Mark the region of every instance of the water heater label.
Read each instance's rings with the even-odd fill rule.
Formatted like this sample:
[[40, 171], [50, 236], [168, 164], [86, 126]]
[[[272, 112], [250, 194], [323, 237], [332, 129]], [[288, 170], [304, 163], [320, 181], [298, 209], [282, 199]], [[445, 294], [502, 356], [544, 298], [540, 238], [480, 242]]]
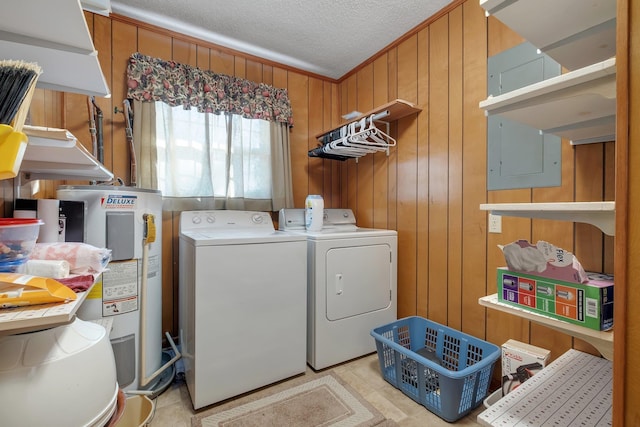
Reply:
[[109, 195], [106, 197], [101, 197], [101, 206], [105, 209], [135, 209], [137, 202], [137, 196], [133, 195], [128, 196], [126, 195]]
[[102, 303], [102, 307], [103, 317], [116, 315], [133, 311], [138, 310], [138, 265], [137, 260], [120, 262], [113, 262], [109, 263], [109, 269], [103, 272]]

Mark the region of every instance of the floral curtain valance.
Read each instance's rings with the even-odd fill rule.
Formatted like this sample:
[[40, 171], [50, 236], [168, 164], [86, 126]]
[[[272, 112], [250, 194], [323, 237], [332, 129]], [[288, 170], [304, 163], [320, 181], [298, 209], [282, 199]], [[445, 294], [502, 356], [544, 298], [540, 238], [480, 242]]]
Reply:
[[136, 53], [130, 57], [127, 69], [128, 85], [128, 97], [145, 102], [160, 101], [172, 106], [182, 105], [186, 110], [196, 106], [199, 112], [220, 114], [225, 112], [241, 115], [246, 118], [275, 121], [293, 125], [292, 110], [286, 89], [279, 89], [269, 85], [200, 69], [196, 67], [151, 57]]

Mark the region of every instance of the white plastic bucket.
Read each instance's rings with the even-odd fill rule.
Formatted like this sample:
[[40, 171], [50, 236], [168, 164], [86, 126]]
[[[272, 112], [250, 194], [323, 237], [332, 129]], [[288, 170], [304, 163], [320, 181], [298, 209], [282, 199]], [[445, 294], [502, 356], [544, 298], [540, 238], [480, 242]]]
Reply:
[[115, 425], [117, 427], [143, 427], [148, 425], [152, 418], [154, 411], [154, 402], [146, 396], [142, 395], [135, 395], [137, 396], [128, 397], [126, 400], [124, 412], [119, 420]]

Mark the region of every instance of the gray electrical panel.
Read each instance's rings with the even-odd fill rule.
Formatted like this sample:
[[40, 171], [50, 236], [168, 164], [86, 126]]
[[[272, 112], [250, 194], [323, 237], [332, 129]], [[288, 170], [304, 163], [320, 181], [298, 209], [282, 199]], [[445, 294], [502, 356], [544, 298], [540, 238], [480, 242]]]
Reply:
[[[561, 182], [561, 139], [555, 135], [543, 134], [537, 129], [497, 115], [489, 115], [487, 123], [487, 190], [559, 186]], [[538, 52], [537, 48], [527, 42], [488, 58], [488, 95], [496, 96], [560, 75], [561, 71], [560, 65], [548, 56]]]

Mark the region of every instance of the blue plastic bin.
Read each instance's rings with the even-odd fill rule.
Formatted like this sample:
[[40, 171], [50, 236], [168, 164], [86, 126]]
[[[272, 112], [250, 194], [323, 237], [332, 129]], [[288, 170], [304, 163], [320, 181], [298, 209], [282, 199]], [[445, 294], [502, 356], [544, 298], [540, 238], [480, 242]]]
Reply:
[[501, 353], [500, 347], [448, 327], [416, 316], [401, 319], [389, 324], [373, 329], [370, 333], [375, 339], [380, 368], [384, 379], [430, 411], [449, 422], [455, 421], [463, 417], [481, 404], [488, 393], [494, 365]]

